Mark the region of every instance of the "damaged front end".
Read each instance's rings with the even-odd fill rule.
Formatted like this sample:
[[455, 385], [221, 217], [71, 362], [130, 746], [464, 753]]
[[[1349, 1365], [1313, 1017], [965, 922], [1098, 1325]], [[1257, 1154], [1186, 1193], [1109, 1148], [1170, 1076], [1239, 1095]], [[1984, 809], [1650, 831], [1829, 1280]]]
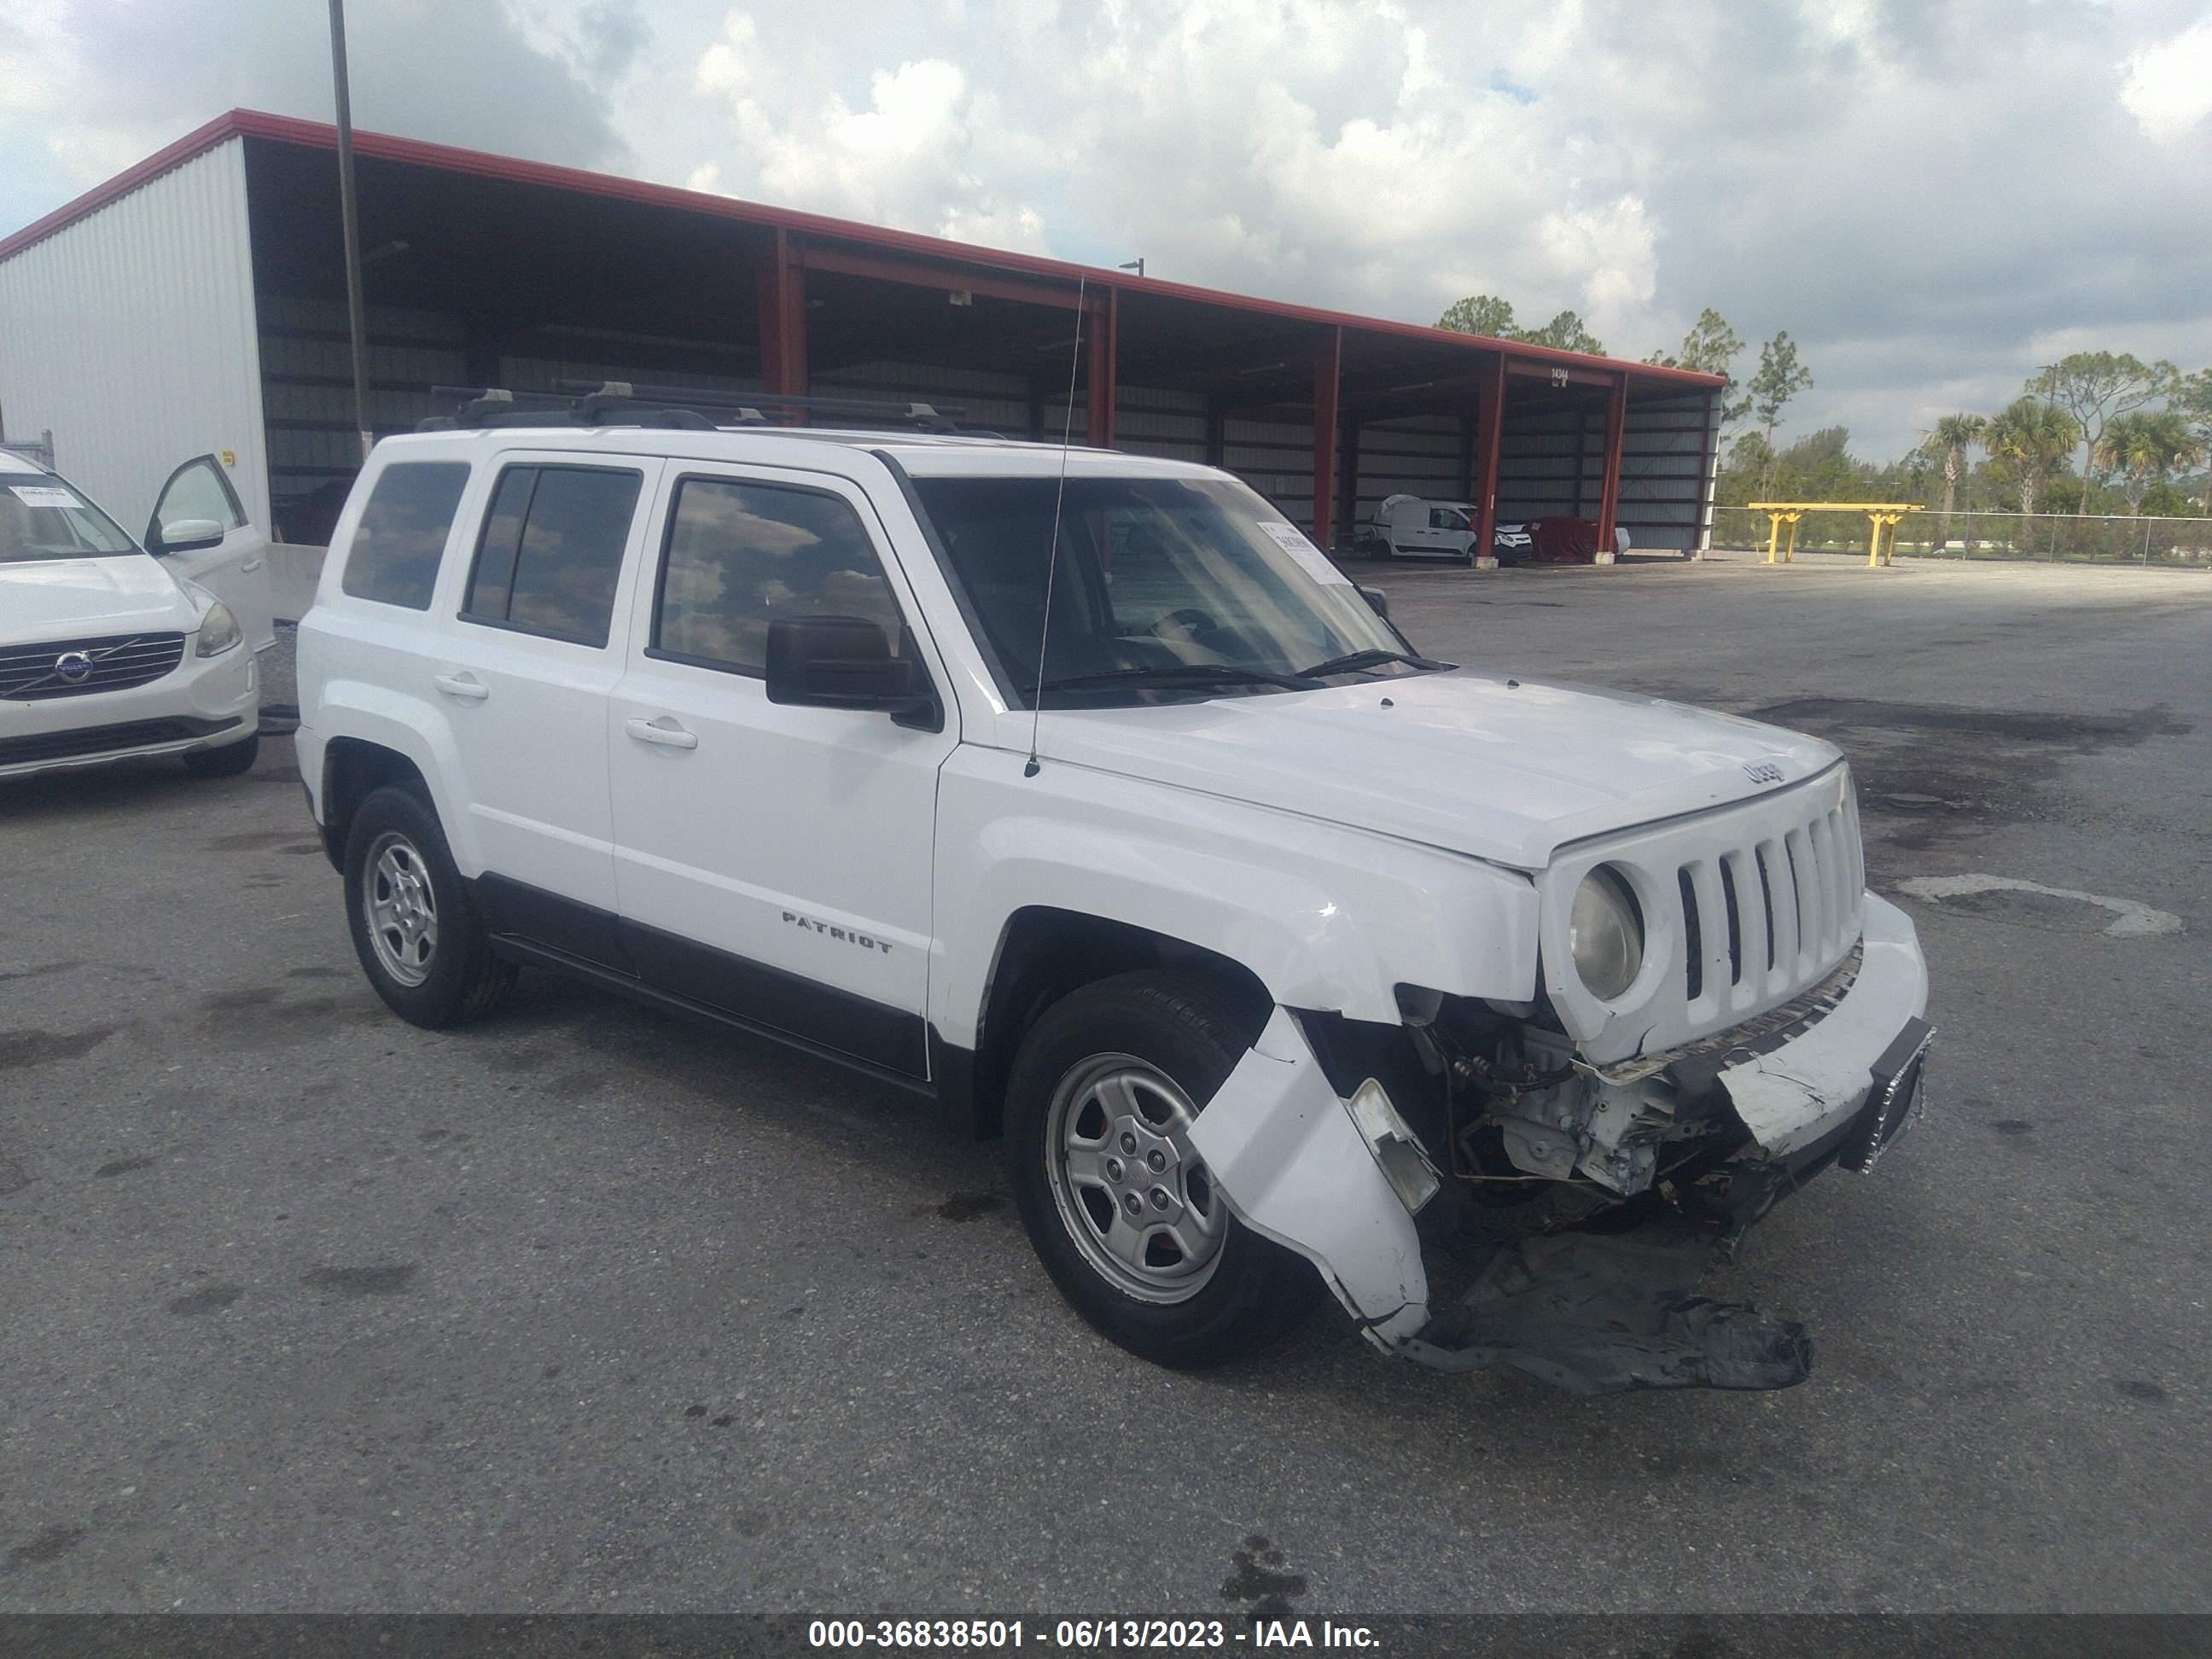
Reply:
[[1808, 1375], [1812, 1345], [1802, 1327], [1750, 1306], [1703, 1297], [1698, 1282], [1777, 1200], [1832, 1163], [1864, 1172], [1917, 1115], [1924, 1097], [1926, 973], [1909, 919], [1869, 895], [1861, 942], [1816, 986], [1756, 1018], [1669, 1052], [1593, 1065], [1537, 1006], [1473, 1001], [1406, 988], [1395, 1027], [1280, 1008], [1189, 1132], [1230, 1207], [1247, 1226], [1313, 1261], [1372, 1342], [1419, 1363], [1453, 1371], [1506, 1364], [1575, 1393], [1680, 1387], [1788, 1388]]

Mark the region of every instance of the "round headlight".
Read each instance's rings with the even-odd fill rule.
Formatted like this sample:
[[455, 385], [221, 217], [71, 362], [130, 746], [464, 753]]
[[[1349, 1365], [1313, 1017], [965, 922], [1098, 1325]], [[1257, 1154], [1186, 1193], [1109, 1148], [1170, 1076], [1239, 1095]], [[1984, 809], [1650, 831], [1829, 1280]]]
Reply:
[[1643, 964], [1644, 945], [1642, 916], [1631, 890], [1617, 872], [1603, 865], [1587, 875], [1576, 891], [1570, 918], [1570, 952], [1575, 967], [1587, 988], [1598, 999], [1609, 1000], [1621, 995], [1634, 981]]
[[236, 647], [242, 639], [241, 631], [230, 609], [221, 601], [216, 601], [201, 617], [195, 655], [203, 658], [214, 657]]

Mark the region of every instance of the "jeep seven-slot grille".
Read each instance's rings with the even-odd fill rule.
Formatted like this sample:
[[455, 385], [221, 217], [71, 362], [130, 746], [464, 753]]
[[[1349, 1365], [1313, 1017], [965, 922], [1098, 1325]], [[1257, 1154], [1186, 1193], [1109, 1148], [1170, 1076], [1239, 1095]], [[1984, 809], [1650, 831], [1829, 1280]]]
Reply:
[[152, 683], [174, 670], [182, 659], [185, 635], [178, 632], [162, 632], [0, 647], [0, 699], [27, 702], [129, 689]]
[[1726, 1001], [1747, 1001], [1736, 987], [1763, 994], [1777, 985], [1796, 984], [1841, 955], [1856, 934], [1863, 884], [1855, 815], [1846, 803], [1818, 814], [1784, 833], [1680, 866], [1677, 874], [1684, 944], [1684, 993], [1692, 1003], [1712, 989]]

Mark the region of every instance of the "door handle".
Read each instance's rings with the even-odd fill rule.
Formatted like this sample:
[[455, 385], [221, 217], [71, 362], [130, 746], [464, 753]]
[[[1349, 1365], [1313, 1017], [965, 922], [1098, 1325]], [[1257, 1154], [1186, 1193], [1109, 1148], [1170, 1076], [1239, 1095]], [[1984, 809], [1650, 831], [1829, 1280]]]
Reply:
[[434, 677], [433, 682], [438, 690], [450, 696], [465, 700], [481, 702], [489, 697], [489, 688], [466, 673], [458, 674], [441, 674]]
[[632, 738], [648, 744], [683, 750], [696, 750], [698, 741], [697, 737], [671, 720], [667, 725], [634, 716], [625, 720], [626, 730]]
[[240, 568], [242, 573], [250, 573], [258, 570], [263, 567], [264, 560], [257, 556], [243, 562]]

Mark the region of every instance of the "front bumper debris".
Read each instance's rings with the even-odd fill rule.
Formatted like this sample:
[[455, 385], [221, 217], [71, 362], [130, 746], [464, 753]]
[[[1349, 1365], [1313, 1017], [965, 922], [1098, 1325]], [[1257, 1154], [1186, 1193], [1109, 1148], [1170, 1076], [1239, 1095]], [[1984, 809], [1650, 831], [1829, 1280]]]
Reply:
[[1868, 1100], [1875, 1065], [1897, 1036], [1925, 1012], [1928, 984], [1925, 966], [1911, 921], [1899, 908], [1869, 894], [1864, 902], [1863, 961], [1849, 993], [1810, 1030], [1765, 1054], [1747, 1054], [1720, 1067], [1717, 1076], [1737, 1114], [1759, 1146], [1772, 1156], [1785, 1157], [1844, 1129]]
[[1720, 1241], [1683, 1219], [1647, 1223], [1632, 1232], [1558, 1231], [1495, 1246], [1455, 1304], [1435, 1309], [1413, 1214], [1383, 1166], [1392, 1146], [1369, 1139], [1327, 1076], [1295, 1017], [1281, 1007], [1191, 1128], [1189, 1139], [1232, 1212], [1252, 1230], [1310, 1260], [1376, 1346], [1442, 1370], [1460, 1371], [1505, 1364], [1573, 1393], [1692, 1387], [1763, 1390], [1793, 1386], [1809, 1374], [1812, 1342], [1802, 1327], [1743, 1303], [1715, 1302], [1697, 1291], [1705, 1270], [1778, 1195], [1832, 1161], [1862, 1170], [1919, 1114], [1931, 1030], [1923, 1022], [1927, 975], [1909, 918], [1869, 894], [1865, 902], [1863, 955], [1855, 978], [1812, 1022], [1721, 1053], [1705, 1080], [1723, 1090], [1747, 1139], [1730, 1169], [1739, 1173], [1733, 1224]]
[[1720, 1303], [1696, 1293], [1711, 1256], [1711, 1241], [1668, 1230], [1648, 1228], [1631, 1235], [1568, 1234], [1526, 1239], [1493, 1254], [1460, 1304], [1438, 1317], [1402, 1350], [1408, 1358], [1451, 1372], [1506, 1364], [1569, 1392], [1584, 1394], [1692, 1387], [1756, 1391], [1791, 1387], [1809, 1376], [1812, 1345], [1804, 1327], [1741, 1303]]

